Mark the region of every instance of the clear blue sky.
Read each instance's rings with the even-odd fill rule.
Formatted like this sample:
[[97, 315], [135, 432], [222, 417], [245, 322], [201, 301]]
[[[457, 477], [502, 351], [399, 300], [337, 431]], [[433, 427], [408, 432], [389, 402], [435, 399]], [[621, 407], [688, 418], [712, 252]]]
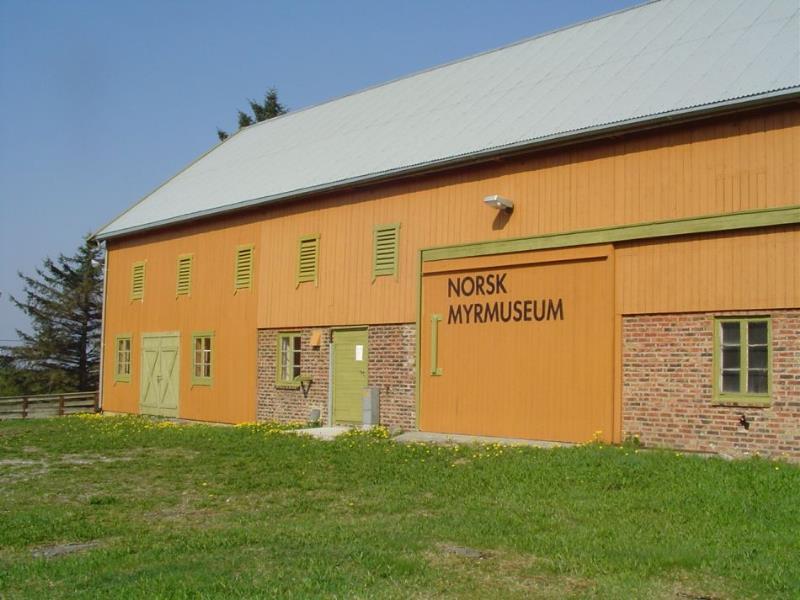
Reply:
[[0, 0], [0, 311], [0, 340], [16, 339], [14, 328], [26, 328], [27, 319], [8, 302], [8, 294], [22, 294], [16, 271], [32, 273], [45, 256], [73, 253], [84, 233], [93, 232], [217, 142], [216, 127], [234, 131], [236, 110], [247, 108], [246, 98], [261, 98], [268, 87], [278, 87], [280, 99], [293, 110], [387, 80], [639, 3], [635, 0], [470, 0], [340, 1], [160, 1]]

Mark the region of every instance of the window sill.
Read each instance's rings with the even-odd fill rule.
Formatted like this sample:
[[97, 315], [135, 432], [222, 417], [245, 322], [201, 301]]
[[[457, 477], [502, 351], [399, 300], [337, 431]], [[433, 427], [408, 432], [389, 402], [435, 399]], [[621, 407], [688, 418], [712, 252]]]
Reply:
[[192, 379], [191, 384], [193, 386], [201, 386], [208, 387], [212, 385], [212, 380], [210, 379]]
[[748, 407], [757, 407], [766, 408], [771, 406], [771, 398], [767, 396], [738, 396], [726, 397], [722, 396], [714, 399], [712, 404], [714, 406]]
[[295, 382], [277, 382], [275, 385], [276, 389], [283, 389], [287, 390], [292, 389], [300, 389], [301, 385], [300, 381]]

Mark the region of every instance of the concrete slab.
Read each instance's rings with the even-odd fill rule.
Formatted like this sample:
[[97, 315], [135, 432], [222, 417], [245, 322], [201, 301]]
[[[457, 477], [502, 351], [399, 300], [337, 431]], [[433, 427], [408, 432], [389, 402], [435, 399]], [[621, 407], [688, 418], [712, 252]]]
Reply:
[[[449, 445], [460, 444], [466, 445], [473, 444], [485, 444], [522, 445], [546, 448], [574, 446], [574, 444], [563, 442], [557, 442], [511, 438], [437, 433], [410, 431], [391, 438], [400, 443], [424, 443]], [[346, 426], [327, 426], [292, 430], [288, 430], [284, 433], [306, 435], [325, 441], [330, 441], [353, 428]], [[369, 429], [367, 425], [356, 428]]]
[[330, 426], [326, 427], [318, 427], [301, 429], [289, 430], [286, 433], [305, 435], [326, 441], [330, 441], [342, 434], [350, 430], [352, 428], [345, 426]]
[[575, 445], [571, 443], [497, 437], [453, 434], [422, 432], [414, 431], [401, 434], [393, 439], [398, 442], [403, 443], [414, 443], [453, 444], [491, 444], [514, 445], [522, 445], [546, 448], [559, 447], [567, 447]]

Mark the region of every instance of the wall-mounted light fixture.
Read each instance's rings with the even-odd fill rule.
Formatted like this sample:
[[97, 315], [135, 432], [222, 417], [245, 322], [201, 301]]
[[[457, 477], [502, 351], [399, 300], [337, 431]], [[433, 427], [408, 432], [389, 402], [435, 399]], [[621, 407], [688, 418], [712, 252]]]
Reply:
[[515, 203], [511, 200], [495, 194], [496, 195], [492, 195], [486, 196], [483, 200], [486, 205], [490, 206], [499, 210], [512, 211]]

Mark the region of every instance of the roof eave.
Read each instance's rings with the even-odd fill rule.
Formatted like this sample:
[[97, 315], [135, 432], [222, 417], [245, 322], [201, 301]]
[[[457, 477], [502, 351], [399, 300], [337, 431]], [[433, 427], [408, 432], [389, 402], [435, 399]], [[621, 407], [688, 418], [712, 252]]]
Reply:
[[108, 225], [91, 236], [102, 241], [189, 222], [302, 197], [434, 172], [529, 151], [624, 134], [629, 132], [688, 121], [800, 99], [800, 86], [787, 88], [739, 98], [620, 121], [533, 139], [381, 172], [364, 175], [269, 196], [256, 198], [233, 204], [182, 215], [123, 229], [104, 232]]

